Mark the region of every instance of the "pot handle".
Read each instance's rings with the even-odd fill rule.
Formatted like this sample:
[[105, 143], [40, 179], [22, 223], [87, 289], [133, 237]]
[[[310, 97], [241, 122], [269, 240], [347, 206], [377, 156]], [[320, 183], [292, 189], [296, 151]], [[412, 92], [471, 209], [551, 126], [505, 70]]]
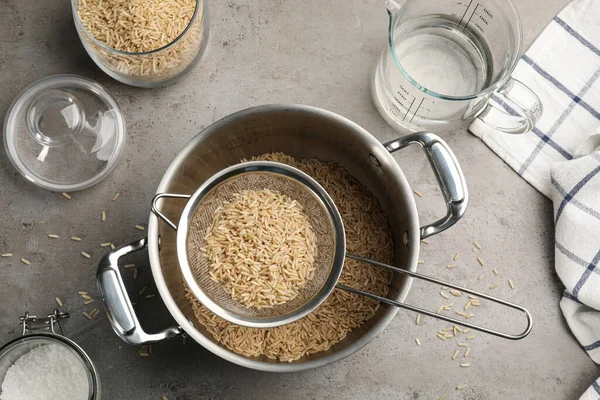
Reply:
[[173, 230], [177, 231], [177, 226], [159, 210], [157, 204], [160, 199], [167, 198], [190, 199], [191, 195], [182, 194], [160, 193], [156, 194], [152, 201], [152, 206], [151, 210], [157, 217], [161, 219], [170, 226]]
[[157, 333], [151, 334], [145, 332], [139, 323], [118, 268], [119, 259], [134, 252], [147, 248], [147, 238], [143, 238], [133, 242], [119, 247], [105, 255], [100, 262], [97, 272], [97, 285], [106, 313], [114, 331], [124, 341], [133, 345], [141, 345], [154, 343], [175, 337], [183, 333], [181, 327], [170, 327]]
[[447, 208], [447, 213], [445, 217], [431, 224], [421, 227], [420, 232], [421, 239], [440, 233], [455, 224], [464, 215], [468, 202], [468, 192], [465, 179], [460, 166], [454, 154], [446, 143], [438, 136], [434, 134], [425, 132], [417, 132], [391, 141], [384, 144], [384, 147], [391, 153], [406, 147], [411, 144], [419, 144], [423, 149], [431, 165], [445, 200]]

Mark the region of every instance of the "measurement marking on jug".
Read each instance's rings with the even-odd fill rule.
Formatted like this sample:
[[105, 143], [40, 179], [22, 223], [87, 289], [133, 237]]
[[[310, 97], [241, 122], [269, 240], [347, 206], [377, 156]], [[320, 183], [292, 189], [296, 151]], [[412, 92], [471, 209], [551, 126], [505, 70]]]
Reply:
[[471, 21], [471, 20], [476, 13], [477, 10], [480, 5], [478, 2], [475, 8], [471, 14], [470, 18], [469, 19], [466, 23], [464, 27], [467, 27], [468, 25]]
[[[463, 15], [460, 20], [459, 25], [460, 26], [463, 21], [463, 20], [466, 15], [468, 11], [468, 10], [473, 2], [473, 0], [470, 0], [469, 4], [467, 6]], [[457, 2], [457, 5], [462, 5], [465, 3], [459, 2]]]
[[403, 121], [405, 120], [416, 99], [417, 98], [413, 98], [413, 101], [411, 103], [404, 116]]
[[412, 123], [412, 121], [416, 115], [422, 104], [423, 104], [424, 98], [422, 98], [419, 104], [419, 105], [413, 114], [413, 115], [410, 120], [409, 122]]

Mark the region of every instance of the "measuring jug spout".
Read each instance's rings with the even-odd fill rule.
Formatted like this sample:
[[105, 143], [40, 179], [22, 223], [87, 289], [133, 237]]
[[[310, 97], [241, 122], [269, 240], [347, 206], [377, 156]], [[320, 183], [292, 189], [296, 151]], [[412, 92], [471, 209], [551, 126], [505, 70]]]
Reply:
[[389, 15], [392, 16], [402, 7], [403, 3], [402, 1], [398, 0], [385, 0], [385, 4]]

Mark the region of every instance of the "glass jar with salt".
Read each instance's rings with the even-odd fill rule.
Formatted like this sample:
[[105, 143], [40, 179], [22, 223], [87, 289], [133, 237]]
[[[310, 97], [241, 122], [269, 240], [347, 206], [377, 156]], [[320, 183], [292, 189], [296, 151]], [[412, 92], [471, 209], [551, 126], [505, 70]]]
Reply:
[[0, 400], [42, 400], [51, 399], [74, 400], [100, 400], [100, 383], [97, 371], [89, 357], [79, 345], [64, 336], [59, 321], [70, 316], [56, 309], [45, 318], [39, 318], [32, 316], [27, 312], [20, 319], [22, 330], [22, 336], [11, 341], [0, 348]]

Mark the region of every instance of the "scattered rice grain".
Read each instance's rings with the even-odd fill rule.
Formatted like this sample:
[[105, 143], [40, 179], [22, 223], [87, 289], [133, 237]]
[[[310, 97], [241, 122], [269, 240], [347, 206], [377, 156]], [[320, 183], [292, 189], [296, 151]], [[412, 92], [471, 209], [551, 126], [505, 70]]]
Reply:
[[499, 275], [499, 273], [497, 269], [495, 268], [492, 270], [495, 275]]
[[465, 318], [468, 319], [472, 318], [476, 315], [472, 313], [467, 315], [466, 314]]
[[74, 241], [81, 241], [82, 239], [80, 237], [72, 236], [70, 239]]
[[466, 388], [466, 384], [463, 384], [456, 387], [457, 390], [462, 390]]
[[417, 196], [422, 197], [423, 197], [422, 193], [415, 189], [413, 191]]
[[454, 257], [453, 260], [456, 261], [458, 260], [460, 254], [461, 253], [457, 252]]
[[92, 298], [86, 293], [82, 293], [81, 296], [83, 299], [87, 300], [91, 300]]
[[420, 324], [421, 316], [419, 313], [416, 317], [416, 318], [415, 322], [417, 326], [418, 325]]
[[139, 230], [143, 230], [141, 231], [145, 230], [144, 226], [140, 225], [135, 225], [135, 228]]
[[63, 307], [63, 304], [60, 298], [58, 297], [55, 298], [57, 305], [58, 303], [59, 307]]
[[60, 236], [55, 234], [48, 234], [48, 237], [51, 238], [56, 239], [60, 238]]
[[471, 365], [471, 363], [461, 363], [460, 366], [466, 368], [466, 367], [470, 367]]
[[24, 258], [21, 258], [20, 261], [25, 264], [28, 265], [30, 265], [31, 262], [28, 260]]
[[468, 347], [468, 344], [466, 343], [458, 343], [457, 346], [462, 347]]
[[417, 338], [415, 340], [417, 345], [420, 346], [421, 344], [420, 340]]
[[465, 350], [464, 355], [464, 357], [466, 357], [470, 354], [471, 348], [469, 347]]
[[449, 299], [449, 296], [442, 291], [441, 290], [440, 294], [443, 298], [448, 299]]
[[148, 286], [144, 286], [140, 291], [139, 294], [142, 295], [145, 293], [148, 288]]
[[103, 247], [107, 247], [111, 246], [112, 243], [108, 242], [104, 242], [106, 243], [101, 243], [100, 246]]
[[424, 264], [425, 263], [424, 260], [418, 260], [417, 264]]
[[496, 283], [492, 284], [489, 288], [490, 289], [494, 289], [498, 287], [499, 285]]
[[475, 241], [473, 241], [473, 243], [477, 248], [477, 249], [481, 250], [482, 249], [481, 245], [480, 245]]
[[467, 340], [471, 340], [475, 338], [477, 336], [473, 335], [468, 336], [466, 338]]
[[5, 253], [1, 254], [1, 257], [11, 257], [14, 255], [11, 253]]
[[453, 296], [458, 297], [462, 296], [462, 292], [458, 290], [452, 289], [448, 291], [453, 295]]
[[92, 303], [93, 301], [94, 303], [94, 299], [88, 299], [90, 300], [86, 300], [84, 303], [84, 305], [87, 305]]
[[70, 200], [71, 199], [72, 199], [71, 195], [65, 192], [63, 192], [62, 195], [66, 198]]
[[81, 254], [83, 256], [86, 258], [90, 259], [91, 257], [92, 256], [88, 253], [84, 251], [82, 251]]
[[101, 221], [104, 222], [106, 221], [106, 213], [107, 212], [103, 211], [101, 213]]
[[114, 202], [115, 201], [119, 198], [120, 194], [118, 191], [113, 197], [113, 198], [110, 200]]
[[453, 355], [452, 358], [452, 360], [455, 360], [458, 356], [460, 352], [459, 350], [456, 350]]
[[430, 244], [430, 242], [426, 239], [421, 240], [421, 242], [425, 244]]
[[456, 264], [449, 264], [451, 265], [448, 265], [445, 267], [449, 269], [456, 268]]
[[515, 287], [514, 283], [512, 279], [510, 279], [509, 278], [508, 283], [511, 289], [514, 289]]
[[146, 295], [146, 298], [150, 299], [148, 298], [153, 298], [157, 295], [153, 294], [147, 294], [149, 295]]
[[484, 266], [484, 262], [481, 257], [477, 257], [477, 259], [478, 263], [482, 266]]
[[81, 313], [89, 320], [93, 320], [92, 319], [91, 315], [86, 312]]

